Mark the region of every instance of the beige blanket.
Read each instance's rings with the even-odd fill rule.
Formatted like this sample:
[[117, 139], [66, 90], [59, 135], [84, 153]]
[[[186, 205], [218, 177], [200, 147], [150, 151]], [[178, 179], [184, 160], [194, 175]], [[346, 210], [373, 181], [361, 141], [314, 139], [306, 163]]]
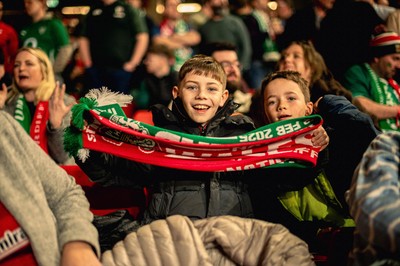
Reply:
[[294, 265], [298, 266], [305, 265], [314, 265], [306, 243], [292, 234], [283, 226], [253, 219], [247, 219], [230, 216], [222, 216], [193, 221], [183, 216], [176, 215], [163, 220], [159, 220], [140, 228], [137, 232], [129, 234], [124, 240], [117, 243], [112, 250], [106, 251], [102, 257], [102, 261], [105, 266], [124, 265], [146, 265], [153, 266], [170, 265], [175, 266], [200, 265]]

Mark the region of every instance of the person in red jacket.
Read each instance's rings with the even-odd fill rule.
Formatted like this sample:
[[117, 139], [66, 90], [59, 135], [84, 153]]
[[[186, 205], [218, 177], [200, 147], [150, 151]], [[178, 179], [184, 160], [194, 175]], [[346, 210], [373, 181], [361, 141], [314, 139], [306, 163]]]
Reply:
[[14, 28], [10, 25], [3, 22], [2, 19], [4, 10], [4, 6], [2, 1], [0, 1], [0, 47], [4, 55], [4, 66], [6, 74], [10, 76], [12, 75], [13, 68], [14, 64], [14, 60], [18, 50], [19, 44], [18, 36]]

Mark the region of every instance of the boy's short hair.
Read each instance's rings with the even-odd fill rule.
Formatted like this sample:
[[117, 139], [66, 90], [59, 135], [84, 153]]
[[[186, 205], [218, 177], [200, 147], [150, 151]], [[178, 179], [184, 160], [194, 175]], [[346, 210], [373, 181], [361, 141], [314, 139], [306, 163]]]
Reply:
[[226, 75], [224, 70], [220, 63], [219, 63], [213, 58], [209, 56], [201, 55], [195, 55], [184, 63], [180, 69], [178, 77], [179, 79], [179, 85], [188, 73], [205, 76], [210, 76], [214, 79], [219, 81], [223, 85], [223, 89], [227, 88], [226, 87]]
[[270, 73], [270, 74], [263, 79], [261, 87], [261, 93], [262, 99], [264, 94], [266, 86], [272, 81], [279, 78], [283, 79], [290, 80], [298, 84], [304, 96], [306, 102], [310, 102], [310, 90], [308, 86], [308, 84], [306, 80], [302, 78], [300, 73], [295, 71], [291, 71], [287, 70], [289, 71], [278, 71]]
[[175, 56], [173, 50], [172, 50], [165, 45], [161, 44], [154, 44], [150, 46], [147, 52], [147, 54], [163, 55], [164, 56], [170, 59], [175, 58]]

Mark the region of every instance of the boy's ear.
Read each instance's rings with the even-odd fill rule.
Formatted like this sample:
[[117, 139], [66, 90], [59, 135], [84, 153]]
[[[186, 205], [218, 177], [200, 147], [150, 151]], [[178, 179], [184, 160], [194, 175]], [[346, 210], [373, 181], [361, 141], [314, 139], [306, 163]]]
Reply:
[[311, 115], [313, 112], [313, 104], [310, 100], [310, 102], [307, 102], [306, 105], [306, 116]]
[[222, 99], [219, 106], [221, 107], [224, 106], [224, 105], [227, 100], [229, 96], [229, 91], [225, 89], [224, 92], [223, 91], [221, 98], [222, 96]]
[[172, 94], [174, 100], [175, 99], [179, 96], [179, 88], [176, 86], [174, 86], [172, 90]]

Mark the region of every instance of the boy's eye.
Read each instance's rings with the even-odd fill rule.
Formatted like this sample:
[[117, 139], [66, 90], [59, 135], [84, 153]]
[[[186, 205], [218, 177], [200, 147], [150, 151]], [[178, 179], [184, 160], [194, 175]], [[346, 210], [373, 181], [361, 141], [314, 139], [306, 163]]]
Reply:
[[189, 90], [194, 90], [198, 88], [195, 86], [187, 86], [188, 91]]
[[209, 87], [208, 89], [209, 91], [214, 92], [218, 91], [218, 89], [214, 87]]
[[288, 99], [289, 101], [293, 101], [296, 100], [296, 97], [292, 96], [289, 96]]

